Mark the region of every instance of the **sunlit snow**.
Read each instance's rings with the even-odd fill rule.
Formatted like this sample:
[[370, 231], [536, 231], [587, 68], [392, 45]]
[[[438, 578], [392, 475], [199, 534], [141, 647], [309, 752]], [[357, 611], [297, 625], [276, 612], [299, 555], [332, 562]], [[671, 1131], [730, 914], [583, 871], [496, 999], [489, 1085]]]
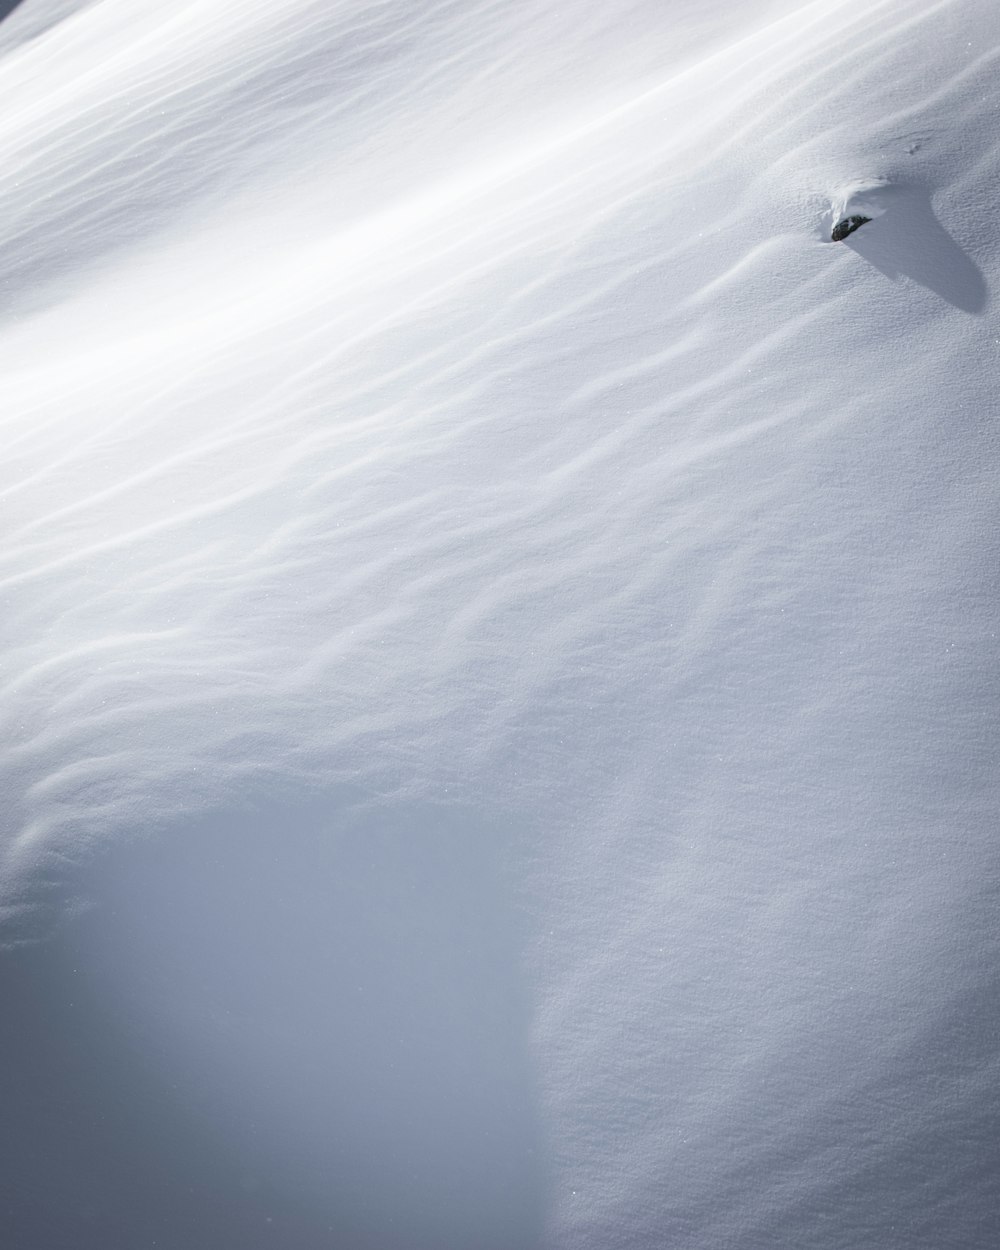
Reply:
[[[851, 6], [778, 0], [624, 0], [616, 5], [477, 0], [26, 0], [0, 9], [0, 360], [3, 370], [0, 930], [4, 1242], [18, 1249], [712, 1250], [993, 1250], [1000, 1225], [996, 1115], [997, 540], [1000, 11], [993, 0], [878, 0]], [[836, 244], [832, 228], [852, 214], [872, 219]]]

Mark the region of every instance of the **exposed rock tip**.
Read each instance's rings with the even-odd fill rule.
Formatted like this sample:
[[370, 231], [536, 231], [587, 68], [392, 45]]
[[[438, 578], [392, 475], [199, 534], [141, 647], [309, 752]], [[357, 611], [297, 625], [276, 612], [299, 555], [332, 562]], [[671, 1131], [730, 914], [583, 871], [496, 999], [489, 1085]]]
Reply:
[[858, 229], [864, 224], [871, 221], [870, 217], [859, 215], [851, 215], [840, 220], [833, 228], [831, 234], [831, 241], [841, 241]]

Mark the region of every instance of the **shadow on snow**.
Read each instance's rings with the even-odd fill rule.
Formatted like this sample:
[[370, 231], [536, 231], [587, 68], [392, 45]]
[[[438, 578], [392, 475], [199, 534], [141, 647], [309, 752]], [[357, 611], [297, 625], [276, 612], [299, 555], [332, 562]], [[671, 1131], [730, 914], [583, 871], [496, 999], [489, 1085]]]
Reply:
[[519, 970], [519, 923], [492, 832], [428, 808], [341, 822], [317, 812], [259, 812], [112, 851], [90, 869], [92, 907], [49, 940], [0, 954], [0, 1095], [4, 1109], [4, 1143], [0, 1150], [5, 1230], [11, 1244], [73, 1250], [153, 1243], [189, 1249], [306, 1250], [337, 1243], [361, 1250], [528, 1250], [541, 1240], [544, 1172], [528, 1053], [529, 1009]]
[[932, 291], [957, 308], [972, 314], [981, 314], [987, 305], [988, 293], [984, 276], [974, 262], [951, 237], [935, 216], [927, 191], [917, 186], [894, 185], [878, 189], [877, 198], [883, 213], [847, 237], [843, 243], [894, 282], [905, 276]]

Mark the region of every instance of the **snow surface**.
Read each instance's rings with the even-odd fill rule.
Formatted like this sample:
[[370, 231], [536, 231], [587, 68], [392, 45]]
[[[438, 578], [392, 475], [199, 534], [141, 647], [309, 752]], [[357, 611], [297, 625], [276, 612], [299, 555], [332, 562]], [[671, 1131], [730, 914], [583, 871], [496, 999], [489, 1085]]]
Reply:
[[[20, 1247], [459, 1249], [987, 1250], [998, 1243], [996, 472], [1000, 14], [994, 0], [878, 0], [855, 6], [773, 1], [310, 0], [23, 0], [0, 25], [0, 357], [3, 363], [0, 939], [4, 1238]], [[829, 231], [852, 211], [874, 218], [842, 244]]]

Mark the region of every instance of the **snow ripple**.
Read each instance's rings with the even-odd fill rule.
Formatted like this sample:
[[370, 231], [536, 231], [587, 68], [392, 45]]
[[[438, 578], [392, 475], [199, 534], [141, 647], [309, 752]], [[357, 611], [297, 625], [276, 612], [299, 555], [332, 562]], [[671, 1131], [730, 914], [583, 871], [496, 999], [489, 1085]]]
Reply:
[[[433, 804], [492, 813], [535, 847], [520, 886], [532, 903], [536, 1047], [556, 1174], [553, 1245], [699, 1245], [715, 1239], [711, 1202], [753, 1185], [742, 1165], [704, 1162], [724, 1137], [791, 1177], [808, 1123], [875, 1132], [862, 1105], [877, 1055], [918, 1048], [925, 1024], [907, 1021], [929, 994], [945, 1014], [949, 992], [934, 970], [958, 944], [939, 913], [974, 888], [995, 793], [981, 743], [995, 713], [983, 663], [996, 618], [981, 550], [990, 548], [994, 333], [986, 319], [998, 258], [987, 221], [999, 156], [988, 126], [946, 142], [937, 117], [979, 117], [1000, 43], [990, 6], [964, 6], [981, 50], [968, 53], [949, 4], [880, 2], [830, 21], [828, 5], [806, 5], [745, 38], [677, 52], [658, 81], [650, 65], [670, 44], [650, 5], [635, 4], [636, 33], [613, 40], [594, 14], [573, 39], [546, 6], [451, 5], [205, 4], [168, 12], [103, 0], [7, 54], [3, 89], [5, 449], [0, 486], [6, 899], [12, 940], [30, 930], [24, 912], [107, 843], [290, 790], [394, 809]], [[837, 248], [823, 245], [830, 212], [865, 185], [887, 211]], [[773, 1245], [776, 1192], [738, 1244]], [[865, 1196], [856, 1226], [823, 1244], [859, 1245], [875, 1207]], [[585, 50], [595, 56], [592, 90], [569, 71]], [[880, 1246], [972, 1244], [904, 1238], [884, 1231]]]

